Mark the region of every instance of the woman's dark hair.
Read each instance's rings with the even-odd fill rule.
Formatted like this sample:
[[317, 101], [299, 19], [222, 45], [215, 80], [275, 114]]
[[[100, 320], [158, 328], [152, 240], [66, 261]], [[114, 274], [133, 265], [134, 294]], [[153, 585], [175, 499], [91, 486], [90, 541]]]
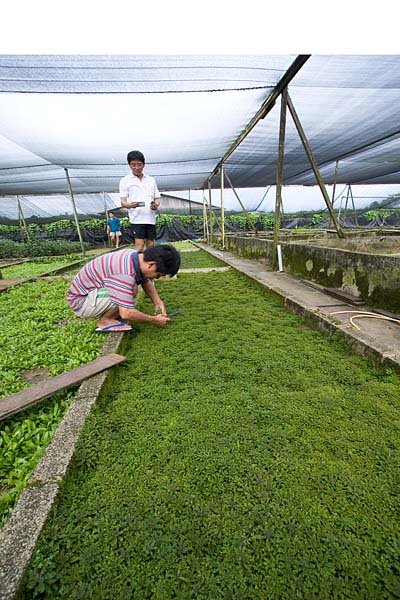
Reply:
[[157, 266], [157, 272], [163, 275], [168, 275], [173, 276], [178, 272], [180, 265], [180, 254], [172, 245], [166, 244], [159, 244], [146, 249], [143, 253], [143, 257], [146, 262], [155, 261]]
[[137, 160], [145, 164], [145, 158], [143, 154], [140, 151], [136, 150], [132, 150], [134, 151], [130, 151], [127, 155], [127, 160], [128, 164], [132, 161]]

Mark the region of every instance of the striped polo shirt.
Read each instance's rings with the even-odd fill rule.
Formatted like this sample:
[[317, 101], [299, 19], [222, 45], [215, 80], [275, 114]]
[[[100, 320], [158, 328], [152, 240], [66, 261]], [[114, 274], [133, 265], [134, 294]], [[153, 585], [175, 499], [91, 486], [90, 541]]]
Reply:
[[135, 308], [135, 297], [137, 292], [136, 285], [136, 278], [140, 280], [141, 274], [135, 272], [133, 258], [134, 250], [130, 249], [124, 249], [119, 251], [105, 254], [98, 257], [88, 262], [77, 274], [67, 292], [66, 298], [69, 305], [72, 310], [76, 310], [80, 308], [89, 292], [97, 288], [106, 288], [108, 292], [110, 300], [117, 305], [127, 308]]

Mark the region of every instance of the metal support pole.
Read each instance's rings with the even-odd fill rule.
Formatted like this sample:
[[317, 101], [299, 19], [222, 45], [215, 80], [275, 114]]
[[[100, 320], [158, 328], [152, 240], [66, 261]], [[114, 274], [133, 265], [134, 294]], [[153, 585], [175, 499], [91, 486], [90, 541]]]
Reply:
[[23, 213], [22, 208], [20, 201], [19, 196], [17, 196], [17, 202], [19, 219], [21, 235], [21, 239], [23, 242], [23, 229], [24, 227], [25, 231], [27, 237], [27, 240], [30, 241], [30, 237], [29, 230], [26, 223]]
[[297, 114], [290, 98], [289, 93], [287, 96], [287, 104], [297, 130], [317, 181], [323, 196], [332, 220], [333, 222], [339, 238], [344, 238], [344, 233], [334, 213], [333, 208], [324, 183], [311, 149]]
[[222, 249], [226, 248], [225, 247], [225, 228], [224, 207], [224, 166], [222, 163], [221, 168], [220, 174], [221, 196], [221, 235]]
[[69, 191], [71, 198], [73, 209], [75, 221], [81, 246], [82, 250], [82, 252], [85, 256], [85, 250], [78, 219], [75, 202], [72, 190], [68, 169], [66, 167], [65, 169], [66, 177]]
[[280, 124], [279, 136], [278, 157], [276, 188], [275, 213], [274, 224], [273, 247], [272, 264], [275, 271], [278, 265], [278, 256], [277, 251], [279, 238], [280, 222], [280, 216], [281, 218], [280, 210], [282, 202], [282, 185], [283, 173], [284, 151], [287, 105], [287, 98], [288, 94], [286, 87], [282, 92], [281, 99]]
[[209, 240], [212, 246], [213, 240], [213, 232], [214, 224], [213, 220], [212, 203], [211, 184], [209, 180], [208, 182], [209, 202], [209, 219], [210, 235]]
[[225, 170], [225, 177], [229, 184], [231, 188], [241, 207], [243, 212], [246, 214], [247, 214], [247, 212], [236, 191], [228, 175]]

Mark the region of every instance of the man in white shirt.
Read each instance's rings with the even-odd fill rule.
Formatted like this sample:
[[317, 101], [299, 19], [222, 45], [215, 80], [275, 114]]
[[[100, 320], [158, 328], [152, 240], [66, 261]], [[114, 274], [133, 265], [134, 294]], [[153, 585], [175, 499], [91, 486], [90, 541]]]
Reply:
[[143, 251], [145, 244], [147, 248], [154, 246], [156, 235], [156, 212], [160, 204], [160, 194], [155, 179], [143, 173], [145, 162], [145, 156], [139, 151], [135, 150], [129, 152], [127, 156], [127, 161], [132, 173], [122, 178], [120, 184], [121, 205], [128, 209], [131, 232], [135, 240], [135, 249], [139, 251]]

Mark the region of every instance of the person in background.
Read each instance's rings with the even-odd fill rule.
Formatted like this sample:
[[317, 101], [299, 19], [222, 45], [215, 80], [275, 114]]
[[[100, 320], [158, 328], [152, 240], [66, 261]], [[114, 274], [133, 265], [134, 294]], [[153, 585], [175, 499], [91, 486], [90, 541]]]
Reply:
[[127, 161], [132, 173], [120, 179], [120, 185], [121, 205], [128, 209], [131, 233], [135, 240], [135, 249], [139, 251], [154, 246], [156, 235], [156, 212], [160, 205], [160, 194], [155, 180], [150, 176], [143, 173], [145, 162], [145, 157], [140, 151], [134, 150], [127, 153]]
[[113, 211], [109, 211], [108, 215], [107, 226], [107, 235], [110, 237], [112, 245], [115, 245], [115, 248], [118, 249], [120, 241], [121, 234], [120, 225], [120, 219], [114, 215]]
[[[165, 276], [173, 276], [178, 272], [180, 265], [180, 253], [172, 246], [165, 243], [148, 248], [143, 253], [130, 248], [101, 255], [91, 260], [79, 270], [67, 292], [67, 301], [72, 311], [80, 318], [97, 318], [97, 332], [130, 331], [131, 327], [124, 320], [140, 323], [148, 323], [160, 326], [165, 326], [169, 319], [166, 315], [165, 305], [158, 294], [152, 280]], [[139, 284], [154, 305], [154, 316], [144, 313], [134, 308]]]

